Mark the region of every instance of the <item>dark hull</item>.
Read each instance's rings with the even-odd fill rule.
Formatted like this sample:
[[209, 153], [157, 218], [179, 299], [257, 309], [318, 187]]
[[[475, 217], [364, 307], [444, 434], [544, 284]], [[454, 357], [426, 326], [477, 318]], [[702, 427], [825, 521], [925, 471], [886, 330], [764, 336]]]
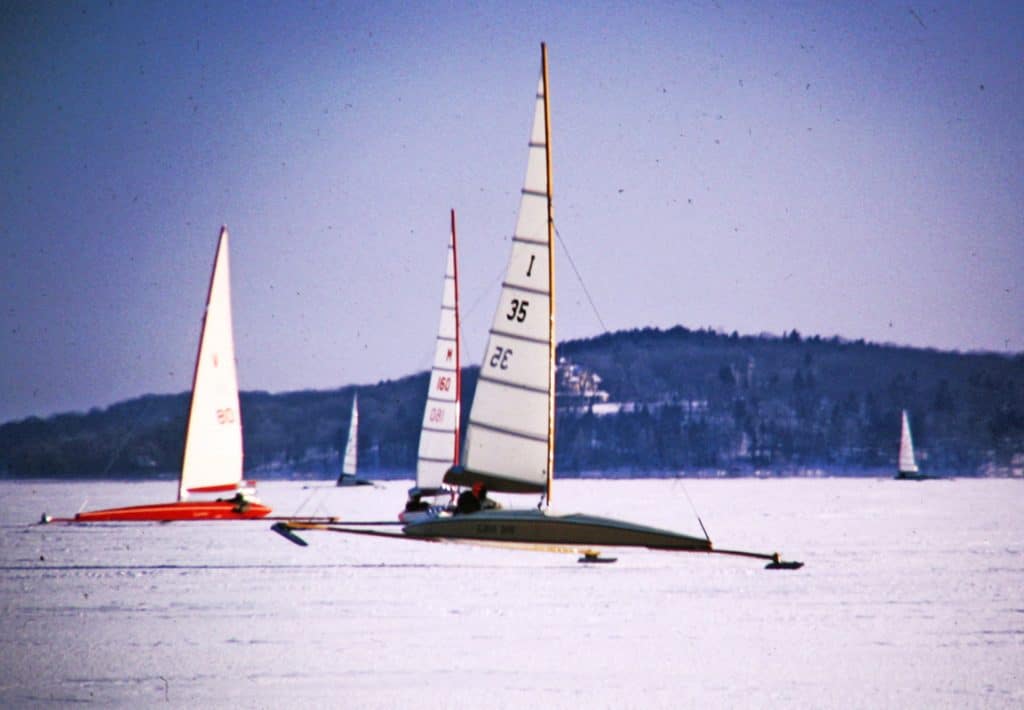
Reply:
[[895, 477], [895, 480], [917, 481], [934, 480], [938, 478], [937, 476], [933, 476], [921, 474], [898, 473]]
[[469, 514], [435, 518], [406, 525], [402, 530], [408, 536], [427, 539], [459, 540], [476, 541], [514, 545], [550, 545], [574, 547], [602, 546], [607, 547], [640, 547], [665, 550], [712, 551], [712, 546], [708, 540], [661, 529], [648, 527], [617, 520], [582, 514], [554, 515], [535, 510], [490, 510]]
[[247, 502], [243, 506], [233, 501], [184, 501], [171, 503], [135, 506], [83, 512], [76, 515], [72, 522], [159, 521], [222, 520], [262, 518], [271, 512], [271, 508], [256, 502]]
[[373, 485], [372, 481], [356, 478], [354, 475], [343, 474], [338, 479], [336, 483], [336, 487], [367, 486], [371, 486]]

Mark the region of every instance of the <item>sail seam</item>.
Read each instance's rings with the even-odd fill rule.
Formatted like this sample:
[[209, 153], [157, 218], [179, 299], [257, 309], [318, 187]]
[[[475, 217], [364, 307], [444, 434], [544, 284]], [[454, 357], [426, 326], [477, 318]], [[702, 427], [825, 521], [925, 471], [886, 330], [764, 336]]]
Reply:
[[540, 246], [547, 246], [547, 242], [546, 240], [530, 238], [525, 236], [513, 235], [513, 242], [517, 242], [535, 245]]
[[548, 296], [549, 292], [546, 290], [532, 287], [520, 286], [507, 281], [502, 283], [502, 287], [516, 290], [537, 295]]
[[419, 456], [417, 461], [423, 461], [427, 462], [436, 463], [446, 464], [450, 465], [451, 461], [448, 459], [432, 457]]
[[491, 328], [490, 334], [509, 338], [515, 340], [543, 345], [547, 346], [549, 343], [547, 339], [534, 338], [529, 336], [521, 335]]
[[547, 444], [547, 436], [531, 434], [481, 422], [477, 420], [470, 419], [469, 424], [475, 427], [477, 427], [497, 433], [538, 442]]
[[501, 380], [482, 375], [479, 375], [478, 380], [514, 389], [522, 390], [540, 394], [547, 395], [549, 390], [545, 387], [537, 387], [529, 385], [515, 383]]

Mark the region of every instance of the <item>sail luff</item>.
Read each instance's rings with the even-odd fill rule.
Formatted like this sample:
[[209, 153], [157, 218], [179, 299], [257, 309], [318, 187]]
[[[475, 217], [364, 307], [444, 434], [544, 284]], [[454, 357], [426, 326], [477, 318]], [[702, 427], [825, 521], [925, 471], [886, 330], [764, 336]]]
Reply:
[[178, 495], [178, 501], [187, 500], [189, 490], [236, 485], [242, 481], [243, 456], [240, 411], [233, 339], [230, 294], [229, 240], [227, 228], [222, 226], [210, 279], [196, 360]]
[[902, 413], [901, 430], [901, 435], [898, 462], [898, 472], [914, 474], [919, 471], [915, 458], [908, 416], [905, 409]]

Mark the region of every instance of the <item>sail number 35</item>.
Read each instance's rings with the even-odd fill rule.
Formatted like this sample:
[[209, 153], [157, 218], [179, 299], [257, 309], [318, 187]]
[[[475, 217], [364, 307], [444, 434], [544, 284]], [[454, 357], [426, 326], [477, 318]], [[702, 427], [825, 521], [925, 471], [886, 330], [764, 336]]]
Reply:
[[494, 353], [490, 359], [489, 364], [492, 368], [496, 367], [504, 370], [508, 368], [508, 361], [512, 354], [512, 349], [499, 346], [497, 346]]
[[511, 310], [506, 316], [507, 320], [512, 321], [522, 322], [526, 319], [528, 302], [530, 301], [517, 299], [512, 299], [510, 304]]

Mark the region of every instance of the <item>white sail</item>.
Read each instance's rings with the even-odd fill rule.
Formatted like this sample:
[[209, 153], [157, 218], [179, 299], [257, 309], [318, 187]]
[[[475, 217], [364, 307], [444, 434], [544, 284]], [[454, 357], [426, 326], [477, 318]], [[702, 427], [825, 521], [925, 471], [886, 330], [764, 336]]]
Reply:
[[350, 420], [350, 424], [343, 461], [342, 470], [342, 476], [350, 475], [354, 477], [357, 471], [358, 419], [358, 396], [354, 394]]
[[187, 499], [189, 491], [204, 489], [227, 489], [238, 485], [242, 481], [243, 463], [242, 436], [236, 368], [233, 340], [230, 294], [230, 274], [228, 252], [228, 233], [226, 227], [221, 230], [210, 284], [194, 376], [192, 396], [178, 496], [179, 500]]
[[460, 411], [459, 336], [456, 247], [455, 242], [455, 220], [453, 209], [451, 234], [449, 241], [438, 332], [429, 386], [420, 435], [416, 479], [417, 488], [424, 490], [441, 488], [445, 472], [454, 464], [458, 463], [458, 435]]
[[907, 413], [904, 409], [902, 413], [902, 419], [901, 434], [898, 461], [898, 471], [902, 474], [914, 474], [918, 473], [918, 467], [915, 460], [911, 435]]
[[553, 398], [553, 326], [548, 215], [549, 199], [545, 82], [543, 69], [537, 90], [527, 169], [509, 263], [481, 368], [468, 423], [463, 464], [465, 470], [486, 481], [494, 491], [545, 491], [549, 477]]

